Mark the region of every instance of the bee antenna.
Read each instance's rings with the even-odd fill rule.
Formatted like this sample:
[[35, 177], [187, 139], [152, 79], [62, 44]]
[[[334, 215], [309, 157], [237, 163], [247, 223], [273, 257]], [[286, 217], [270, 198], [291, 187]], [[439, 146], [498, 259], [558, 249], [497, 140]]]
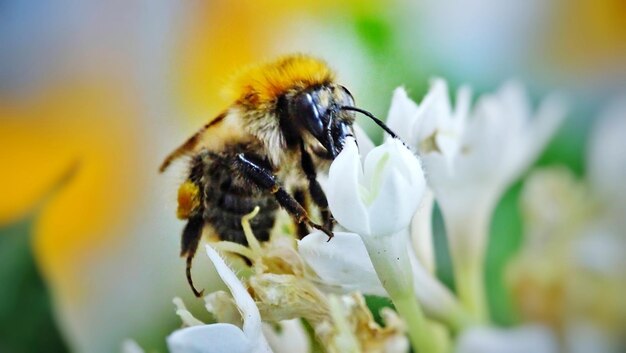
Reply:
[[354, 111], [362, 114], [368, 117], [372, 120], [393, 138], [400, 140], [404, 145], [408, 147], [399, 137], [396, 133], [391, 130], [385, 123], [376, 117], [371, 113], [363, 109], [351, 106], [340, 106], [339, 109], [341, 110]]

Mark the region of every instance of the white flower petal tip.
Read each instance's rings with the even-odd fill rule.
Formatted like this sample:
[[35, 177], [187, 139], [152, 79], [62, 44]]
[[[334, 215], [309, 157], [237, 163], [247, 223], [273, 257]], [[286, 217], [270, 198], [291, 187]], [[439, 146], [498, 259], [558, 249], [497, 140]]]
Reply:
[[558, 353], [559, 351], [557, 339], [554, 335], [548, 328], [537, 325], [530, 325], [509, 329], [499, 329], [487, 327], [478, 327], [469, 329], [463, 332], [459, 338], [455, 352], [458, 353], [525, 353], [529, 352], [538, 353]]
[[[241, 282], [230, 268], [226, 264], [220, 255], [210, 245], [206, 245], [206, 251], [208, 256], [212, 262], [218, 274], [229, 289], [240, 312], [243, 320], [243, 333], [256, 349], [252, 352], [272, 352], [262, 332], [262, 325], [259, 311], [253, 299]], [[228, 324], [231, 326], [240, 329], [235, 326]]]
[[414, 117], [418, 110], [417, 104], [409, 98], [407, 93], [404, 87], [399, 87], [394, 90], [392, 100], [387, 117], [386, 123], [392, 131], [396, 132], [400, 138], [406, 141], [410, 141], [412, 137], [411, 133], [413, 129]]
[[182, 321], [185, 326], [192, 326], [203, 325], [204, 323], [197, 319], [189, 312], [181, 298], [175, 297], [173, 300], [173, 302], [176, 307], [176, 314], [180, 317]]
[[329, 188], [329, 206], [335, 218], [345, 228], [362, 236], [381, 236], [393, 234], [407, 227], [418, 206], [425, 188], [425, 181], [419, 160], [413, 154], [402, 142], [396, 139], [387, 140], [384, 144], [373, 149], [365, 158], [365, 162], [361, 163], [354, 140], [350, 139], [339, 156], [335, 160], [330, 167], [328, 184]]
[[235, 326], [230, 324], [216, 323], [218, 324], [195, 326], [177, 330], [167, 337], [167, 343], [170, 353], [246, 353], [255, 352], [253, 343], [249, 339], [242, 330]]
[[333, 237], [329, 242], [327, 236], [321, 232], [313, 232], [298, 242], [298, 252], [305, 261], [314, 271], [323, 283], [339, 289], [344, 293], [358, 291], [367, 294], [387, 296], [370, 260], [366, 249], [359, 235], [353, 233], [335, 232]]

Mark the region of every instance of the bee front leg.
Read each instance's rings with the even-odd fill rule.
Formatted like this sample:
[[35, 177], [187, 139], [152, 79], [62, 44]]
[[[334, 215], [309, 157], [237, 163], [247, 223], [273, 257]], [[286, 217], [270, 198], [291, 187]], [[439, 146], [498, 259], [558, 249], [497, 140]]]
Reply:
[[279, 204], [291, 215], [292, 215], [298, 224], [305, 222], [310, 227], [321, 231], [328, 235], [329, 239], [333, 237], [333, 232], [323, 226], [314, 223], [309, 217], [305, 209], [283, 188], [279, 184], [272, 172], [246, 158], [244, 154], [241, 153], [236, 156], [236, 165], [240, 172], [248, 179], [260, 188], [268, 191], [272, 193]]
[[324, 224], [328, 229], [332, 229], [334, 224], [334, 220], [328, 206], [328, 202], [325, 194], [321, 186], [317, 180], [317, 172], [312, 159], [305, 149], [303, 144], [301, 142], [301, 166], [309, 182], [309, 193], [313, 202], [319, 207]]

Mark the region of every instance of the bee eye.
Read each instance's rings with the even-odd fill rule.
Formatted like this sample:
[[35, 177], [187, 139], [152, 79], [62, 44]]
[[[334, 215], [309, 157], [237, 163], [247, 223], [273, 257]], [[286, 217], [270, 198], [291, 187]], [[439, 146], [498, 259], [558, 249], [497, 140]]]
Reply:
[[297, 119], [300, 125], [312, 133], [316, 137], [322, 136], [324, 131], [324, 123], [322, 117], [322, 112], [320, 112], [320, 105], [310, 93], [304, 93], [295, 97], [290, 106], [290, 111], [292, 118]]

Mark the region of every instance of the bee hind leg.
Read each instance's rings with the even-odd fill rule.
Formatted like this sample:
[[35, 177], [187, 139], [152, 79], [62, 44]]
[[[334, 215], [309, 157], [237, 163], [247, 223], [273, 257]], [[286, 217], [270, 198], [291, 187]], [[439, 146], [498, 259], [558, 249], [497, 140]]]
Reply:
[[186, 274], [187, 280], [195, 296], [199, 298], [203, 296], [204, 290], [198, 291], [193, 284], [192, 274], [191, 276], [192, 262], [194, 257], [200, 240], [202, 236], [202, 231], [204, 223], [201, 214], [191, 217], [183, 230], [183, 234], [181, 240], [181, 256], [186, 256]]
[[311, 220], [302, 205], [283, 188], [279, 184], [272, 172], [246, 158], [244, 154], [240, 152], [235, 159], [235, 164], [244, 177], [248, 179], [260, 188], [268, 191], [272, 193], [279, 204], [295, 219], [297, 224], [305, 223], [310, 227], [324, 232], [329, 238], [333, 237], [332, 231], [325, 227], [317, 224]]

